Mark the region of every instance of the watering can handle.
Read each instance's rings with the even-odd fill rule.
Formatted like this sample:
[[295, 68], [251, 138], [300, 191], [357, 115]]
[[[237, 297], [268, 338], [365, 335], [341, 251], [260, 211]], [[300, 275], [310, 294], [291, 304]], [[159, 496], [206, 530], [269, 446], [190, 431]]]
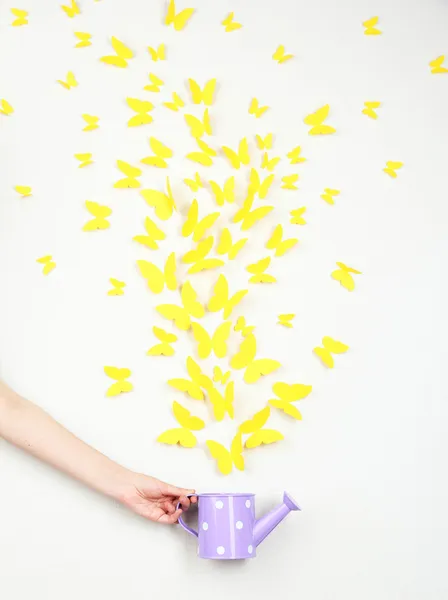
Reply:
[[[178, 521], [181, 526], [189, 533], [195, 536], [196, 537], [198, 537], [198, 532], [186, 525], [182, 518], [182, 516], [179, 516]], [[176, 510], [180, 508], [181, 504], [180, 501], [177, 505]], [[186, 496], [189, 497], [195, 496], [198, 494], [190, 494]]]

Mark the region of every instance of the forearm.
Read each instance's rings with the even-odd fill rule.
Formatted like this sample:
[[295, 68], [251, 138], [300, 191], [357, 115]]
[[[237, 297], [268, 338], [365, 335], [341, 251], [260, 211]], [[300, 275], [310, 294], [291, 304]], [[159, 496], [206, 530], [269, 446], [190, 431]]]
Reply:
[[128, 471], [80, 440], [59, 424], [40, 408], [16, 394], [0, 381], [0, 436], [20, 448], [24, 449], [38, 458], [84, 483], [94, 489], [113, 497], [117, 497], [120, 493], [120, 489], [126, 478]]

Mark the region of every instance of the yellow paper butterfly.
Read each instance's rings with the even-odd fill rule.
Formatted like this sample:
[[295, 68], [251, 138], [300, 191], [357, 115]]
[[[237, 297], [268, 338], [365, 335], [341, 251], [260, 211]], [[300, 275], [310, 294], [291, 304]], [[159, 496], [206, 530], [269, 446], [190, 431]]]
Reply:
[[76, 43], [75, 48], [80, 48], [87, 47], [91, 45], [92, 45], [90, 40], [91, 40], [92, 35], [90, 33], [80, 32], [75, 32], [75, 37], [80, 41]]
[[194, 199], [191, 204], [185, 221], [182, 228], [182, 237], [188, 237], [193, 234], [193, 241], [198, 242], [203, 238], [208, 229], [210, 229], [221, 214], [218, 212], [211, 213], [199, 221], [198, 218], [198, 203], [196, 199]]
[[181, 291], [181, 295], [182, 307], [175, 304], [163, 304], [156, 307], [157, 312], [163, 317], [169, 320], [173, 321], [174, 325], [179, 329], [185, 331], [189, 329], [191, 325], [191, 317], [200, 318], [204, 317], [205, 311], [203, 306], [197, 299], [197, 294], [190, 282], [186, 281], [183, 285]]
[[118, 168], [126, 177], [115, 182], [113, 187], [118, 189], [133, 188], [137, 188], [141, 187], [140, 181], [138, 181], [137, 177], [141, 176], [142, 172], [138, 167], [134, 167], [127, 163], [121, 160], [117, 160], [116, 164]]
[[267, 375], [277, 370], [281, 365], [278, 361], [271, 359], [255, 359], [256, 353], [256, 339], [254, 335], [250, 334], [241, 342], [238, 353], [233, 356], [230, 363], [231, 368], [237, 370], [245, 368], [244, 381], [249, 384], [257, 382], [262, 375]]
[[156, 167], [161, 168], [167, 168], [168, 164], [165, 159], [173, 157], [173, 151], [168, 147], [154, 137], [149, 137], [149, 143], [151, 148], [155, 155], [142, 158], [140, 162], [147, 165]]
[[111, 41], [112, 46], [116, 54], [114, 55], [109, 55], [101, 57], [100, 61], [106, 64], [122, 68], [126, 68], [128, 65], [128, 60], [134, 57], [134, 55], [131, 49], [126, 46], [123, 42], [112, 36]]
[[250, 105], [249, 106], [249, 111], [248, 111], [250, 115], [254, 115], [256, 118], [260, 118], [269, 108], [269, 106], [260, 106], [259, 103], [258, 99], [254, 97], [251, 101]]
[[306, 158], [302, 157], [301, 154], [301, 147], [297, 146], [287, 154], [287, 156], [290, 160], [290, 164], [296, 164], [301, 163], [306, 161]]
[[144, 225], [147, 235], [138, 235], [133, 237], [133, 240], [145, 246], [154, 250], [158, 249], [159, 247], [157, 242], [166, 238], [166, 234], [147, 216], [145, 219]]
[[74, 156], [80, 163], [77, 168], [83, 168], [91, 164], [93, 164], [92, 155], [91, 153], [79, 153], [74, 155]]
[[107, 376], [116, 381], [117, 382], [110, 386], [106, 392], [106, 397], [113, 397], [123, 393], [132, 391], [133, 387], [132, 383], [126, 380], [131, 376], [131, 371], [126, 368], [120, 368], [109, 366], [105, 366], [104, 371]]
[[231, 234], [228, 228], [222, 230], [218, 245], [216, 250], [218, 255], [222, 255], [227, 254], [230, 261], [231, 260], [235, 259], [237, 255], [245, 245], [249, 238], [243, 238], [234, 243], [233, 242]]
[[289, 250], [295, 246], [298, 242], [297, 238], [292, 238], [283, 240], [283, 227], [279, 223], [275, 228], [270, 238], [266, 244], [266, 248], [271, 250], [275, 250], [275, 256], [278, 257], [282, 256]]
[[350, 348], [343, 343], [335, 340], [331, 337], [325, 336], [322, 340], [323, 347], [315, 347], [313, 351], [322, 361], [328, 368], [334, 368], [334, 360], [331, 354], [341, 354], [346, 352]]
[[298, 180], [300, 175], [296, 174], [286, 176], [282, 177], [282, 189], [295, 190], [299, 189], [298, 188], [295, 184]]
[[220, 383], [221, 385], [225, 385], [230, 377], [231, 373], [232, 372], [228, 371], [224, 373], [219, 366], [215, 366], [213, 372], [213, 381], [216, 383]]
[[145, 189], [140, 192], [148, 205], [155, 208], [156, 217], [164, 221], [168, 220], [172, 215], [174, 210], [176, 210], [176, 205], [174, 197], [172, 193], [169, 177], [167, 177], [166, 180], [167, 193], [166, 194], [157, 190], [149, 189]]
[[28, 24], [28, 20], [27, 17], [29, 13], [25, 10], [14, 8], [10, 8], [11, 12], [17, 19], [13, 20], [12, 25], [13, 27], [22, 26]]
[[322, 193], [320, 197], [328, 204], [330, 205], [334, 205], [334, 196], [338, 196], [340, 194], [340, 190], [328, 188], [325, 188], [323, 193]]
[[198, 191], [199, 188], [203, 187], [203, 186], [199, 173], [195, 172], [194, 179], [190, 179], [188, 178], [184, 179], [184, 183], [194, 192]]
[[160, 44], [157, 49], [152, 47], [148, 47], [148, 51], [151, 55], [151, 59], [156, 62], [160, 60], [160, 61], [165, 60], [166, 56], [165, 55], [165, 46], [164, 44]]
[[85, 205], [88, 211], [94, 218], [86, 222], [83, 227], [83, 231], [89, 231], [104, 230], [109, 228], [110, 224], [107, 218], [112, 214], [112, 210], [107, 206], [98, 204], [98, 203], [90, 201], [86, 201]]
[[274, 157], [270, 159], [267, 152], [264, 152], [262, 158], [261, 164], [261, 168], [269, 171], [272, 172], [281, 159], [280, 157]]
[[165, 83], [161, 79], [152, 73], [149, 73], [148, 77], [151, 83], [143, 88], [146, 91], [152, 92], [156, 92], [157, 93], [161, 91], [161, 86]]
[[256, 263], [250, 265], [245, 269], [253, 275], [249, 280], [250, 283], [274, 283], [277, 281], [275, 277], [269, 274], [265, 273], [266, 269], [270, 266], [271, 258], [268, 256], [261, 260]]
[[239, 143], [238, 151], [237, 152], [228, 147], [224, 146], [223, 145], [222, 149], [227, 158], [234, 169], [240, 169], [241, 164], [248, 165], [250, 161], [247, 138], [242, 138]]
[[233, 222], [236, 223], [242, 221], [241, 228], [242, 231], [246, 231], [255, 225], [259, 221], [269, 214], [273, 210], [274, 206], [262, 206], [255, 209], [251, 210], [254, 199], [253, 193], [249, 193], [243, 204], [243, 207], [233, 216]]
[[213, 236], [210, 236], [198, 243], [196, 249], [190, 251], [185, 254], [182, 259], [182, 262], [186, 264], [193, 264], [193, 266], [189, 268], [188, 273], [191, 274], [197, 273], [203, 270], [209, 270], [224, 265], [224, 261], [216, 258], [206, 258], [212, 248], [214, 240]]
[[193, 399], [204, 400], [204, 394], [201, 388], [208, 389], [213, 385], [210, 379], [202, 373], [200, 366], [195, 362], [193, 358], [189, 356], [186, 362], [187, 371], [191, 379], [179, 378], [170, 379], [167, 383], [173, 388], [186, 393]]
[[272, 388], [278, 398], [270, 399], [268, 404], [282, 411], [286, 414], [300, 421], [302, 417], [300, 411], [291, 403], [300, 400], [306, 397], [312, 392], [312, 385], [296, 384], [289, 384], [282, 382], [276, 382]]
[[301, 207], [297, 209], [295, 209], [290, 211], [291, 218], [290, 223], [298, 225], [304, 225], [307, 223], [306, 222], [302, 215], [306, 212], [306, 207]]
[[213, 161], [211, 157], [217, 156], [216, 151], [209, 146], [199, 138], [195, 138], [198, 145], [202, 152], [195, 151], [190, 153], [185, 157], [192, 161], [200, 164], [204, 166], [209, 166], [213, 165]]
[[227, 341], [230, 335], [231, 325], [232, 325], [231, 321], [225, 321], [217, 327], [215, 333], [211, 336], [199, 323], [193, 322], [191, 324], [194, 338], [198, 343], [197, 351], [200, 359], [208, 358], [212, 351], [217, 358], [224, 358], [227, 354]]
[[120, 296], [124, 295], [124, 289], [123, 289], [126, 285], [126, 283], [121, 281], [114, 278], [110, 278], [109, 280], [113, 287], [112, 289], [108, 291], [107, 295], [110, 296]]
[[276, 430], [266, 429], [262, 429], [270, 415], [270, 407], [267, 406], [256, 414], [250, 419], [242, 423], [239, 428], [239, 432], [242, 434], [251, 434], [249, 438], [247, 439], [245, 444], [246, 448], [253, 448], [263, 444], [269, 444], [284, 439], [282, 434]]
[[0, 114], [6, 115], [7, 116], [11, 115], [14, 111], [14, 109], [11, 104], [4, 99], [0, 99]]
[[404, 163], [397, 161], [387, 161], [386, 166], [383, 170], [386, 173], [392, 178], [396, 178], [397, 176], [396, 170], [401, 169]]
[[222, 188], [214, 181], [210, 180], [209, 183], [215, 197], [216, 202], [218, 206], [223, 206], [225, 202], [230, 203], [234, 203], [235, 199], [235, 178], [231, 175], [225, 182]]
[[205, 134], [212, 135], [212, 131], [208, 109], [206, 108], [204, 112], [202, 120], [201, 120], [194, 116], [189, 114], [185, 114], [184, 118], [188, 126], [189, 126], [192, 137], [196, 138], [201, 138]]
[[99, 128], [98, 121], [99, 121], [99, 117], [87, 114], [83, 114], [82, 117], [84, 121], [85, 121], [87, 125], [83, 129], [83, 131], [92, 131], [98, 128]]
[[443, 63], [445, 59], [445, 55], [441, 55], [435, 59], [430, 62], [429, 65], [431, 69], [431, 73], [434, 74], [448, 73], [448, 69], [443, 66]]
[[367, 101], [365, 102], [364, 103], [364, 108], [362, 111], [362, 113], [369, 117], [373, 119], [377, 119], [379, 117], [378, 116], [374, 109], [378, 108], [381, 106], [381, 102], [375, 101]]
[[195, 8], [187, 8], [176, 14], [176, 8], [174, 0], [169, 0], [169, 3], [165, 20], [165, 25], [169, 26], [171, 23], [176, 31], [181, 31], [186, 25], [188, 21], [194, 13]]
[[312, 127], [311, 128], [308, 133], [310, 135], [327, 135], [335, 133], [337, 131], [332, 127], [323, 123], [327, 119], [330, 109], [330, 105], [327, 104], [310, 114], [304, 118], [304, 123]]
[[270, 414], [270, 408], [271, 407], [267, 406], [256, 413], [252, 418], [245, 421], [239, 426], [238, 430], [240, 433], [245, 435], [253, 433], [262, 428], [266, 423], [269, 418]]
[[178, 339], [176, 335], [168, 332], [155, 326], [152, 328], [154, 334], [161, 343], [157, 344], [153, 346], [148, 350], [147, 355], [154, 356], [173, 356], [175, 352], [170, 344], [174, 342]]
[[382, 31], [375, 27], [377, 24], [379, 19], [378, 15], [373, 17], [367, 20], [362, 23], [365, 29], [364, 32], [365, 35], [378, 35], [382, 34]]
[[244, 316], [239, 316], [234, 327], [234, 331], [238, 332], [241, 331], [241, 334], [244, 338], [251, 334], [255, 329], [255, 326], [250, 326], [246, 324], [246, 321]]
[[290, 322], [294, 319], [295, 315], [296, 314], [290, 313], [286, 313], [288, 314], [279, 314], [278, 316], [278, 320], [277, 324], [281, 325], [287, 328], [293, 328], [293, 324]]
[[152, 115], [148, 114], [155, 107], [151, 102], [147, 101], [140, 100], [135, 98], [127, 98], [126, 101], [128, 106], [137, 114], [129, 119], [127, 123], [128, 127], [134, 127], [149, 124], [153, 121]]
[[233, 310], [242, 300], [248, 292], [248, 290], [241, 290], [237, 292], [230, 298], [229, 295], [229, 285], [225, 275], [221, 274], [215, 284], [213, 290], [213, 294], [207, 306], [208, 310], [211, 312], [220, 312], [223, 308], [223, 318], [227, 319], [230, 317]]
[[259, 135], [256, 135], [256, 139], [257, 145], [260, 150], [268, 150], [272, 148], [273, 140], [273, 134], [269, 132], [264, 138]]
[[224, 393], [224, 397], [213, 385], [208, 391], [208, 396], [212, 405], [214, 416], [217, 421], [222, 421], [227, 413], [232, 420], [234, 417], [234, 408], [233, 404], [234, 400], [234, 382], [229, 382], [226, 387]]
[[27, 197], [31, 195], [32, 193], [32, 188], [29, 186], [15, 186], [14, 188], [16, 192], [22, 196], [23, 197]]
[[274, 174], [268, 175], [262, 182], [257, 170], [253, 167], [250, 172], [249, 189], [249, 194], [258, 194], [259, 199], [265, 199], [273, 182], [275, 178]]
[[44, 265], [42, 272], [44, 275], [48, 275], [56, 266], [56, 264], [52, 259], [52, 255], [47, 255], [37, 259], [36, 262], [37, 262]]
[[348, 266], [341, 262], [335, 262], [339, 268], [331, 273], [331, 277], [336, 280], [340, 282], [343, 287], [350, 291], [353, 291], [355, 287], [355, 282], [351, 274], [361, 274], [361, 272]]
[[167, 258], [163, 272], [155, 265], [153, 263], [143, 260], [138, 260], [137, 264], [142, 275], [146, 279], [148, 287], [153, 293], [158, 294], [162, 292], [165, 286], [165, 284], [168, 289], [173, 291], [177, 289], [176, 268], [176, 262], [175, 253], [173, 252]]
[[191, 416], [191, 412], [175, 401], [174, 400], [172, 408], [174, 415], [178, 423], [182, 427], [178, 428], [170, 429], [162, 433], [157, 439], [158, 442], [170, 445], [174, 445], [178, 444], [183, 447], [188, 448], [192, 448], [196, 446], [197, 440], [191, 430], [197, 431], [203, 429], [205, 425], [204, 421], [197, 417]]
[[234, 20], [234, 12], [230, 12], [226, 17], [221, 23], [225, 28], [225, 32], [231, 32], [236, 30], [242, 28], [242, 25]]
[[223, 475], [227, 475], [231, 473], [234, 465], [240, 471], [244, 471], [244, 459], [242, 455], [243, 448], [242, 443], [241, 434], [237, 433], [231, 442], [230, 451], [226, 449], [223, 445], [213, 440], [207, 440], [206, 443], [211, 455], [217, 462], [217, 466], [219, 470]]
[[216, 79], [212, 79], [207, 82], [202, 90], [196, 81], [192, 79], [188, 79], [188, 81], [192, 98], [194, 104], [200, 104], [201, 102], [207, 106], [211, 106], [213, 102], [213, 98], [215, 90], [216, 84]]
[[71, 0], [71, 2], [69, 6], [65, 5], [61, 5], [62, 10], [64, 11], [69, 18], [72, 18], [80, 14], [80, 10], [76, 0]]
[[180, 108], [184, 107], [185, 105], [184, 101], [181, 98], [176, 92], [172, 92], [172, 102], [163, 102], [164, 106], [171, 110], [175, 112], [178, 112]]
[[66, 89], [69, 90], [74, 87], [78, 87], [78, 83], [73, 72], [69, 71], [66, 77], [66, 81], [60, 80], [56, 81]]
[[284, 45], [279, 45], [276, 50], [272, 56], [273, 60], [281, 64], [293, 58], [295, 56], [292, 54], [285, 54], [285, 49]]
[[262, 429], [255, 432], [246, 440], [245, 445], [246, 448], [251, 449], [259, 446], [263, 444], [267, 445], [284, 439], [284, 436], [279, 431], [272, 429]]

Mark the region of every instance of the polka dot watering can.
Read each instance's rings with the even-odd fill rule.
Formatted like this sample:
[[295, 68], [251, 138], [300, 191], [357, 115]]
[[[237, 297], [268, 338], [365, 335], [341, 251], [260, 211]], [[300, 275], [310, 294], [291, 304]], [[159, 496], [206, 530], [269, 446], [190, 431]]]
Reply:
[[198, 557], [209, 559], [241, 559], [252, 558], [256, 556], [256, 548], [283, 519], [292, 511], [300, 510], [299, 505], [284, 491], [283, 502], [259, 519], [255, 519], [255, 494], [234, 493], [217, 493], [195, 494], [198, 499], [198, 532], [185, 524], [181, 516], [178, 521], [186, 531], [198, 538]]

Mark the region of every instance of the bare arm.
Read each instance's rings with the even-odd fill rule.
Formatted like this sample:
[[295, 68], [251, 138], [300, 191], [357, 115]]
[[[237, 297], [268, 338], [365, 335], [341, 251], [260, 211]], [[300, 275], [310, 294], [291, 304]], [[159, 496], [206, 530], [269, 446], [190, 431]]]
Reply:
[[175, 511], [176, 501], [181, 501], [184, 508], [188, 508], [189, 501], [185, 496], [195, 491], [175, 487], [148, 476], [133, 472], [119, 465], [76, 437], [41, 409], [32, 403], [18, 395], [0, 381], [0, 436], [18, 447], [23, 449], [45, 462], [94, 489], [121, 502], [139, 514], [152, 520], [170, 523], [176, 522], [181, 510]]

